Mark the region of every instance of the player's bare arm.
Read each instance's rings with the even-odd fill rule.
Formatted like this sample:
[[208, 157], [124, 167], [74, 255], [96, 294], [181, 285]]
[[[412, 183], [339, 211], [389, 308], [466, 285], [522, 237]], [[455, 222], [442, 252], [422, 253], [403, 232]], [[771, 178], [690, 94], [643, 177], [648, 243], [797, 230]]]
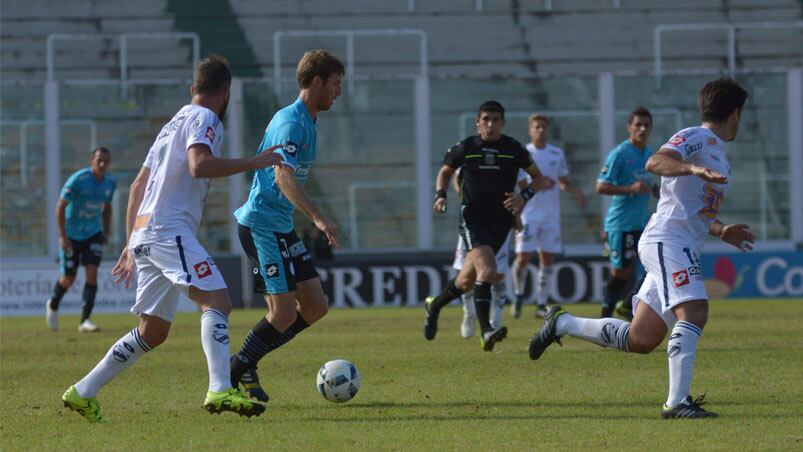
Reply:
[[316, 227], [325, 234], [330, 245], [340, 249], [341, 245], [339, 241], [339, 227], [335, 222], [324, 216], [318, 208], [310, 199], [296, 178], [293, 167], [279, 163], [274, 169], [277, 183], [283, 194], [293, 205], [304, 213], [307, 217], [311, 219]]
[[560, 176], [558, 181], [560, 189], [570, 194], [575, 200], [581, 208], [581, 209], [585, 209], [587, 205], [587, 200], [582, 190], [574, 186], [566, 176]]
[[455, 169], [450, 167], [447, 165], [443, 165], [439, 171], [436, 180], [436, 199], [433, 208], [436, 213], [442, 213], [446, 212], [447, 199], [446, 198], [446, 190], [449, 185], [449, 181], [455, 173]]
[[753, 245], [756, 241], [756, 237], [750, 230], [748, 224], [725, 224], [718, 220], [714, 220], [709, 226], [709, 234], [719, 238], [723, 241], [734, 246], [743, 252], [747, 252], [753, 250]]
[[637, 181], [629, 185], [615, 185], [605, 182], [597, 181], [596, 186], [596, 191], [598, 194], [611, 195], [618, 195], [641, 194], [649, 192], [651, 187], [642, 181]]
[[59, 232], [59, 248], [66, 251], [72, 248], [72, 242], [67, 238], [66, 231], [66, 208], [69, 202], [60, 197], [56, 206], [56, 220]]
[[[528, 200], [534, 196], [536, 192], [553, 187], [556, 183], [548, 178], [544, 177], [536, 165], [533, 164], [523, 170], [532, 178], [530, 184], [525, 184], [520, 193], [505, 193], [506, 198], [504, 202], [504, 207], [509, 211], [515, 215], [519, 214]], [[521, 188], [521, 180], [519, 185]]]
[[669, 148], [661, 148], [658, 152], [651, 156], [646, 165], [646, 170], [657, 175], [670, 177], [690, 175], [696, 176], [708, 182], [723, 184], [727, 182], [727, 178], [723, 175], [711, 169], [695, 165], [682, 161], [680, 154], [676, 151]]
[[143, 166], [132, 183], [129, 188], [129, 196], [126, 211], [126, 243], [116, 264], [112, 270], [112, 273], [115, 277], [115, 285], [124, 281], [126, 289], [130, 286], [131, 279], [134, 273], [135, 265], [134, 259], [130, 255], [127, 245], [134, 228], [137, 213], [142, 202], [147, 184], [150, 174], [150, 169]]
[[210, 178], [225, 177], [251, 170], [256, 170], [279, 164], [283, 160], [282, 155], [272, 152], [281, 147], [281, 145], [277, 145], [263, 150], [255, 156], [243, 158], [232, 159], [215, 157], [212, 153], [210, 148], [206, 144], [196, 143], [189, 147], [188, 152], [188, 161], [190, 174], [194, 177], [199, 178]]

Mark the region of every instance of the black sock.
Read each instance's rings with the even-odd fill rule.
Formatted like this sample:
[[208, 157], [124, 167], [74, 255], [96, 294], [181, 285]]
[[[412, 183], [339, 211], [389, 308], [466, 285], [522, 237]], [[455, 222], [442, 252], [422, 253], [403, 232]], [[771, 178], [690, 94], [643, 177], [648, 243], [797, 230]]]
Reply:
[[236, 388], [236, 383], [238, 383], [244, 372], [256, 366], [257, 362], [262, 359], [265, 355], [278, 348], [291, 340], [300, 332], [309, 327], [309, 325], [299, 313], [294, 323], [289, 326], [284, 332], [280, 333], [263, 317], [247, 336], [240, 351], [232, 357], [231, 364], [231, 370], [232, 386]]
[[84, 287], [82, 298], [83, 302], [81, 321], [81, 323], [86, 320], [90, 317], [94, 306], [97, 289], [97, 286], [86, 283]]
[[491, 331], [490, 320], [491, 289], [492, 283], [477, 281], [474, 286], [474, 299], [477, 316], [482, 332]]
[[617, 278], [611, 275], [608, 280], [605, 290], [605, 295], [602, 308], [602, 317], [610, 317], [612, 314], [616, 303], [621, 297], [622, 290], [626, 284], [627, 280]]
[[53, 296], [52, 294], [50, 305], [51, 309], [58, 310], [60, 302], [67, 290], [61, 286], [59, 282], [57, 281], [53, 290]]
[[446, 286], [442, 292], [434, 299], [430, 306], [431, 310], [437, 313], [445, 306], [455, 299], [459, 297], [463, 294], [455, 285], [456, 278], [452, 278], [454, 279], [449, 280]]

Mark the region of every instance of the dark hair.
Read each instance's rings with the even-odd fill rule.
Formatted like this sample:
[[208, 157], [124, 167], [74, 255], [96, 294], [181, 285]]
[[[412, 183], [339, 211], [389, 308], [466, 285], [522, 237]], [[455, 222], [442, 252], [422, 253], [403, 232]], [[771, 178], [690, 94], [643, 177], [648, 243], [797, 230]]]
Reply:
[[193, 82], [197, 94], [217, 94], [229, 87], [232, 78], [232, 74], [227, 60], [222, 56], [215, 54], [211, 54], [199, 61], [194, 73]]
[[325, 50], [318, 49], [305, 52], [297, 65], [296, 76], [299, 85], [302, 89], [310, 87], [315, 77], [318, 76], [325, 82], [334, 74], [345, 75], [345, 69], [343, 63]]
[[107, 148], [103, 147], [96, 147], [98, 148], [94, 148], [90, 153], [90, 158], [94, 158], [96, 153], [100, 152], [101, 153], [105, 153], [110, 155], [110, 151]]
[[650, 120], [651, 125], [653, 121], [652, 115], [649, 110], [645, 107], [639, 106], [632, 111], [629, 115], [627, 123], [628, 125], [632, 123], [634, 118], [639, 117], [648, 117]]
[[716, 123], [725, 121], [735, 110], [742, 109], [748, 96], [748, 92], [734, 80], [726, 77], [723, 77], [706, 83], [701, 89], [698, 94], [698, 105], [701, 115], [702, 121], [707, 121]]
[[489, 100], [481, 104], [478, 110], [477, 117], [479, 118], [483, 112], [489, 113], [496, 112], [500, 113], [502, 119], [504, 120], [505, 114], [505, 110], [501, 103], [497, 101], [493, 100]]

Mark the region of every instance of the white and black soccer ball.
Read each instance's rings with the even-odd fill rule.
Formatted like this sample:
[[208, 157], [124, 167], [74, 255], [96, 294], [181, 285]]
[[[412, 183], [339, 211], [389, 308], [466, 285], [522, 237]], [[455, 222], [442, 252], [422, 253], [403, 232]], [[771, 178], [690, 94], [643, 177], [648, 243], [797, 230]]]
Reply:
[[318, 372], [316, 381], [318, 390], [326, 400], [337, 403], [342, 403], [351, 400], [356, 394], [360, 387], [361, 377], [355, 365], [347, 360], [337, 359], [325, 363]]

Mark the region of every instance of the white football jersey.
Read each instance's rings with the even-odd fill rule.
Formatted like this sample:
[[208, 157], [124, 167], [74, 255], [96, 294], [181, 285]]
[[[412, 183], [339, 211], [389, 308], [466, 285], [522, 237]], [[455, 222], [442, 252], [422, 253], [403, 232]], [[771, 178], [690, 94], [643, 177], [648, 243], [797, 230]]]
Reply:
[[143, 166], [151, 170], [143, 199], [136, 216], [151, 215], [147, 225], [133, 232], [129, 243], [129, 247], [167, 237], [173, 237], [182, 233], [196, 234], [198, 229], [210, 180], [203, 178], [195, 178], [190, 174], [188, 162], [188, 148], [195, 143], [207, 144], [214, 156], [219, 157], [223, 133], [223, 127], [216, 114], [207, 108], [196, 105], [186, 105], [163, 127], [149, 151]]
[[662, 177], [660, 195], [657, 210], [652, 216], [641, 238], [642, 243], [655, 243], [665, 241], [686, 243], [700, 249], [708, 233], [710, 223], [716, 219], [724, 198], [726, 190], [731, 180], [729, 166], [724, 147], [725, 143], [708, 128], [698, 126], [684, 129], [678, 132], [662, 147], [677, 151], [685, 162], [715, 170], [728, 178], [725, 184], [709, 183], [696, 176]]
[[[560, 222], [560, 197], [558, 179], [568, 175], [568, 170], [563, 150], [548, 143], [544, 149], [537, 149], [533, 143], [528, 143], [526, 147], [535, 163], [544, 177], [551, 179], [556, 184], [551, 188], [537, 192], [535, 196], [526, 203], [521, 215], [523, 223], [544, 222]], [[529, 183], [533, 180], [525, 171], [519, 170], [518, 181], [524, 179]]]

